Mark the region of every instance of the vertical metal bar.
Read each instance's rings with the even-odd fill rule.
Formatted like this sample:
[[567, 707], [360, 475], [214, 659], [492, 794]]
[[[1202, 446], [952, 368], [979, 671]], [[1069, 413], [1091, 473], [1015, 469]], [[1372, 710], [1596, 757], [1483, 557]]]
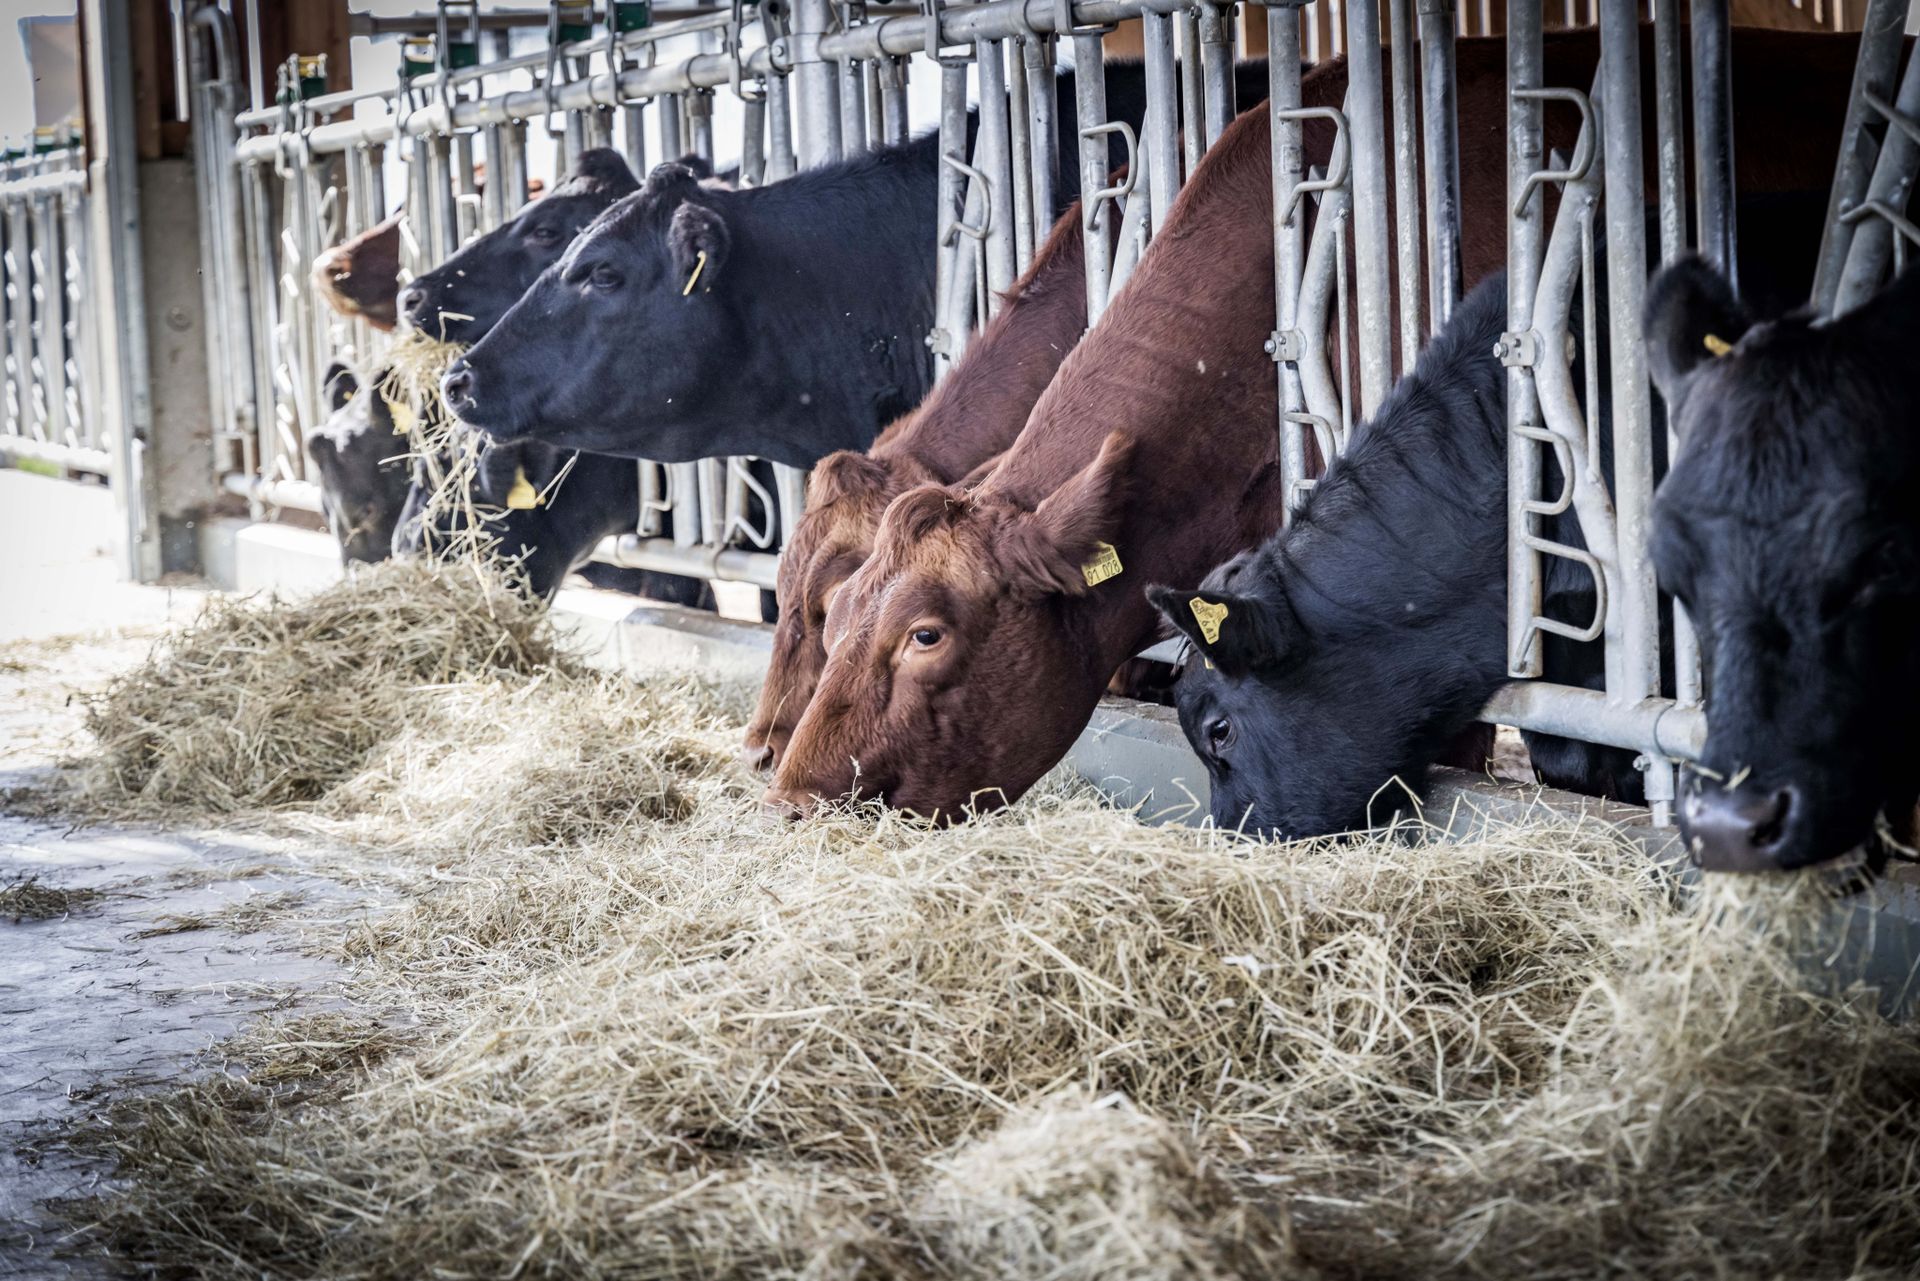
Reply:
[[1347, 7], [1347, 31], [1350, 75], [1347, 103], [1351, 148], [1361, 411], [1363, 417], [1371, 417], [1391, 387], [1391, 291], [1386, 265], [1390, 251], [1382, 54], [1379, 38], [1378, 9], [1370, 0]]
[[59, 195], [51, 194], [33, 201], [36, 225], [35, 232], [42, 276], [38, 328], [41, 346], [40, 380], [44, 395], [43, 423], [47, 440], [67, 445], [70, 425], [67, 419], [65, 338], [66, 334], [64, 260], [56, 211]]
[[1398, 372], [1404, 373], [1413, 367], [1422, 338], [1421, 313], [1422, 275], [1417, 121], [1414, 66], [1416, 58], [1411, 0], [1388, 0], [1393, 106], [1394, 198], [1399, 348]]
[[499, 122], [485, 126], [485, 148], [489, 177], [482, 194], [485, 226], [489, 231], [499, 226], [507, 220], [506, 187], [506, 171], [503, 159], [505, 147], [502, 137], [507, 127]]
[[883, 107], [884, 141], [890, 145], [906, 141], [910, 127], [908, 104], [908, 89], [909, 71], [907, 58], [891, 57], [880, 62], [881, 94]]
[[[1687, 224], [1685, 139], [1683, 133], [1683, 66], [1679, 6], [1674, 0], [1660, 0], [1655, 9], [1654, 36], [1658, 200], [1661, 262], [1672, 263], [1687, 249]], [[1675, 697], [1682, 704], [1698, 704], [1702, 698], [1702, 687], [1697, 636], [1684, 609], [1677, 600], [1672, 603]], [[1669, 466], [1678, 455], [1679, 442], [1669, 414], [1667, 439]]]
[[456, 248], [478, 233], [476, 202], [478, 186], [474, 171], [473, 134], [464, 132], [452, 136], [451, 174], [455, 229], [453, 243]]
[[1300, 294], [1304, 268], [1307, 198], [1292, 206], [1291, 194], [1304, 177], [1303, 123], [1283, 115], [1301, 106], [1298, 9], [1274, 4], [1268, 8], [1268, 56], [1275, 274], [1276, 330], [1270, 342], [1278, 379], [1280, 460], [1282, 472], [1283, 520], [1290, 522], [1295, 488], [1308, 480], [1304, 428], [1298, 417], [1306, 409], [1297, 363]]
[[765, 145], [766, 103], [764, 97], [746, 99], [741, 103], [742, 122], [741, 177], [745, 185], [759, 186], [765, 183], [766, 161]]
[[1427, 240], [1429, 333], [1437, 333], [1447, 322], [1462, 291], [1460, 187], [1455, 50], [1455, 0], [1419, 0], [1419, 20], [1422, 57], [1424, 176]]
[[799, 164], [806, 169], [838, 159], [842, 153], [838, 96], [834, 65], [821, 59], [819, 48], [820, 37], [828, 30], [830, 15], [829, 0], [795, 0], [791, 41], [798, 95]]
[[713, 110], [713, 94], [711, 90], [696, 90], [686, 96], [687, 116], [692, 152], [710, 164], [714, 161]]
[[[1885, 219], [1868, 214], [1855, 230], [1832, 308], [1832, 315], [1842, 315], [1868, 300], [1893, 272], [1900, 271], [1905, 244]], [[1920, 167], [1920, 148], [1906, 129], [1892, 123], [1887, 131], [1866, 191], [1869, 203], [1904, 211], [1912, 189], [1916, 167]], [[1878, 99], [1907, 121], [1920, 117], [1920, 57], [1909, 57], [1897, 95], [1889, 104], [1885, 98]]]
[[424, 145], [431, 247], [428, 251], [432, 263], [436, 264], [449, 256], [460, 245], [456, 206], [453, 200], [450, 141], [445, 135], [433, 134], [421, 140]]
[[[1144, 10], [1141, 15], [1145, 65], [1145, 82], [1147, 102], [1143, 149], [1149, 160], [1151, 179], [1148, 194], [1152, 216], [1151, 227], [1156, 235], [1165, 223], [1180, 185], [1180, 139], [1178, 129], [1178, 85], [1173, 22], [1169, 15]], [[1280, 10], [1284, 20], [1291, 20], [1292, 10]]]
[[635, 101], [622, 106], [622, 132], [626, 159], [637, 176], [644, 177], [649, 170], [646, 138], [645, 117], [647, 101]]
[[1002, 293], [1012, 287], [1016, 274], [1016, 250], [1012, 188], [1011, 141], [1003, 40], [983, 40], [976, 43], [979, 127], [974, 166], [987, 175], [988, 230], [986, 247], [989, 295], [988, 314], [998, 314]]
[[1182, 114], [1185, 173], [1190, 176], [1206, 148], [1205, 121], [1206, 113], [1203, 62], [1200, 45], [1200, 27], [1196, 10], [1189, 5], [1174, 16], [1179, 42], [1179, 57], [1182, 92]]
[[842, 154], [851, 156], [867, 148], [867, 116], [865, 92], [864, 63], [853, 59], [842, 59], [833, 64], [839, 92], [840, 133]]
[[1545, 194], [1537, 185], [1522, 206], [1519, 202], [1531, 175], [1541, 167], [1545, 144], [1540, 101], [1516, 96], [1518, 91], [1541, 88], [1543, 72], [1543, 42], [1540, 6], [1533, 0], [1508, 0], [1507, 87], [1508, 336], [1501, 343], [1507, 360], [1508, 442], [1508, 675], [1533, 678], [1541, 673], [1541, 653], [1532, 624], [1541, 604], [1539, 557], [1528, 544], [1530, 529], [1525, 505], [1536, 499], [1540, 486], [1540, 462], [1536, 446], [1528, 437], [1542, 426], [1538, 394], [1531, 370], [1518, 360], [1515, 344], [1531, 345], [1533, 310], [1544, 250]]
[[884, 103], [881, 68], [883, 64], [891, 63], [891, 58], [882, 58], [866, 60], [862, 63], [864, 99], [867, 107], [865, 136], [867, 149], [877, 149], [886, 144], [886, 111]]
[[1107, 121], [1102, 39], [1098, 31], [1086, 35], [1076, 31], [1073, 36], [1078, 125], [1081, 131], [1078, 148], [1084, 226], [1086, 230], [1085, 256], [1089, 327], [1095, 324], [1107, 305], [1111, 280], [1114, 203], [1093, 201], [1092, 194], [1104, 186], [1108, 165], [1108, 141], [1105, 134], [1086, 135], [1088, 130]]
[[1908, 0], [1867, 0], [1846, 120], [1815, 273], [1812, 298], [1816, 311], [1830, 315], [1857, 224], [1841, 222], [1841, 217], [1864, 201], [1877, 155], [1877, 145], [1870, 127], [1879, 122], [1865, 101], [1868, 91], [1886, 97], [1893, 93], [1909, 7]]
[[687, 148], [683, 137], [681, 101], [679, 94], [668, 94], [660, 99], [659, 127], [661, 159], [663, 163], [677, 161], [686, 154]]
[[1697, 240], [1701, 254], [1737, 286], [1733, 190], [1733, 128], [1731, 106], [1730, 12], [1727, 0], [1693, 0], [1691, 9]]
[[798, 167], [793, 135], [791, 101], [791, 80], [786, 74], [773, 74], [768, 81], [768, 121], [769, 149], [767, 173], [768, 181], [776, 181], [792, 175]]
[[1051, 38], [1037, 36], [1027, 39], [1023, 49], [1029, 86], [1032, 151], [1031, 181], [1036, 222], [1036, 244], [1044, 240], [1044, 228], [1049, 228], [1059, 213], [1057, 196], [1060, 159], [1056, 108], [1057, 76], [1054, 67], [1055, 44]]
[[95, 326], [101, 341], [102, 409], [114, 426], [112, 490], [120, 525], [119, 553], [122, 571], [135, 581], [150, 581], [161, 572], [159, 528], [144, 448], [151, 427], [150, 390], [142, 280], [136, 157], [134, 137], [135, 86], [132, 62], [133, 36], [129, 6], [104, 0], [79, 0], [79, 15], [89, 37], [84, 50], [87, 117], [91, 142], [88, 151], [91, 261], [95, 268], [93, 314], [113, 318], [116, 323]]
[[1204, 78], [1205, 142], [1210, 147], [1220, 136], [1235, 114], [1234, 81], [1233, 75], [1235, 34], [1230, 15], [1231, 5], [1202, 2], [1199, 7], [1199, 28]]
[[1627, 685], [1606, 691], [1615, 702], [1634, 703], [1661, 692], [1658, 595], [1647, 549], [1654, 482], [1650, 392], [1639, 326], [1646, 278], [1646, 258], [1640, 96], [1640, 49], [1637, 17], [1630, 5], [1608, 4], [1600, 15], [1602, 75], [1601, 136], [1604, 143], [1607, 301], [1611, 346], [1610, 363], [1619, 579], [1609, 595], [1620, 604], [1625, 652], [1617, 668]]
[[951, 318], [954, 311], [952, 289], [957, 260], [964, 250], [957, 242], [949, 243], [946, 232], [950, 224], [963, 215], [966, 196], [960, 172], [946, 161], [965, 159], [967, 127], [967, 70], [965, 64], [944, 64], [940, 67], [942, 99], [939, 133], [940, 162], [937, 181], [936, 247], [936, 329], [933, 336], [936, 374], [944, 374], [956, 358], [962, 334], [955, 331]]
[[529, 184], [527, 152], [527, 127], [524, 121], [514, 121], [505, 126], [502, 132], [502, 155], [496, 172], [490, 176], [490, 181], [503, 183], [502, 208], [506, 217], [511, 218], [527, 203]]
[[1010, 126], [1010, 155], [1009, 176], [1013, 197], [1016, 273], [1024, 273], [1033, 257], [1036, 245], [1044, 242], [1045, 230], [1035, 215], [1031, 180], [1032, 164], [1031, 114], [1027, 68], [1021, 39], [1016, 39], [1007, 49], [1008, 106], [1007, 115]]

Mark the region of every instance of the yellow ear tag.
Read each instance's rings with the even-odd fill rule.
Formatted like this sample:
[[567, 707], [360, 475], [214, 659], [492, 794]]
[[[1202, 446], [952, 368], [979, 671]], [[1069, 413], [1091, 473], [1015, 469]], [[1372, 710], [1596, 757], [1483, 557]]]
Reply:
[[1704, 336], [1704, 345], [1707, 351], [1716, 358], [1725, 357], [1733, 350], [1733, 345], [1716, 335], [1709, 333]]
[[708, 256], [706, 251], [702, 250], [698, 252], [696, 264], [682, 292], [684, 297], [689, 296], [693, 290], [703, 271]]
[[530, 510], [540, 505], [541, 498], [526, 476], [523, 468], [517, 468], [514, 480], [505, 499], [505, 506], [511, 510]]
[[1104, 542], [1097, 542], [1095, 557], [1082, 566], [1083, 577], [1090, 588], [1122, 574], [1123, 567], [1115, 546]]
[[1222, 624], [1230, 612], [1225, 604], [1212, 603], [1196, 596], [1190, 599], [1190, 610], [1198, 624], [1204, 641], [1210, 645], [1218, 641]]
[[392, 433], [397, 436], [409, 435], [416, 424], [416, 415], [408, 402], [383, 398], [393, 423]]

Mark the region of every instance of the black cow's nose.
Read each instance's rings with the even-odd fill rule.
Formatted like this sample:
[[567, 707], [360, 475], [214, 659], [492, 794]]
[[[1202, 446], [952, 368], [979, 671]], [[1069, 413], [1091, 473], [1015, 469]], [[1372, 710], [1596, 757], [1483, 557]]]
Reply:
[[441, 389], [444, 401], [452, 409], [470, 403], [474, 379], [472, 371], [464, 358], [458, 358], [449, 365], [443, 377]]
[[410, 285], [399, 294], [397, 301], [401, 313], [410, 319], [415, 319], [426, 303], [426, 293], [418, 284]]
[[1742, 872], [1775, 870], [1783, 866], [1779, 858], [1795, 814], [1796, 795], [1791, 787], [1769, 791], [1758, 787], [1725, 787], [1709, 782], [1686, 798], [1682, 812], [1683, 833], [1694, 861], [1705, 870]]

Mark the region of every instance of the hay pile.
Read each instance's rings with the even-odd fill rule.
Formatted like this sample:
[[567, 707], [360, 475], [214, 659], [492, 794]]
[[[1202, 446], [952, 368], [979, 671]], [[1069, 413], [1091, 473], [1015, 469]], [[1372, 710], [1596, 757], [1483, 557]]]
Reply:
[[546, 615], [498, 576], [393, 562], [374, 567], [352, 580], [298, 601], [213, 599], [193, 626], [159, 641], [148, 662], [90, 697], [85, 722], [96, 747], [65, 774], [65, 806], [105, 817], [225, 816], [311, 802], [359, 771], [376, 748], [406, 726], [425, 690], [466, 680], [550, 669], [558, 657]]
[[249, 1081], [217, 1075], [100, 1110], [72, 1139], [119, 1162], [123, 1191], [66, 1207], [82, 1242], [182, 1275], [219, 1277], [1040, 1278], [1903, 1276], [1920, 1247], [1920, 1039], [1881, 1020], [1861, 994], [1821, 995], [1799, 965], [1820, 906], [1804, 888], [1746, 884], [1683, 899], [1616, 836], [1596, 827], [1521, 825], [1458, 844], [1387, 839], [1272, 847], [1206, 831], [1145, 827], [1057, 779], [1006, 813], [940, 832], [864, 807], [775, 828], [757, 818], [757, 783], [727, 759], [744, 713], [743, 691], [672, 678], [619, 687], [562, 665], [430, 689], [352, 771], [286, 817], [380, 851], [401, 902], [329, 941], [352, 965], [353, 1017], [262, 1023], [227, 1060], [258, 1069]]

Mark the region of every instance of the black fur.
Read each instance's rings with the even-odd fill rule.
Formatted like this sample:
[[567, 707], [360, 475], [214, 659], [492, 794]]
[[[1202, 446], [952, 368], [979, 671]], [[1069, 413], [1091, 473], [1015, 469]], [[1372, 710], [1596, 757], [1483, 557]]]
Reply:
[[[1794, 868], [1828, 859], [1860, 845], [1883, 813], [1900, 833], [1908, 831], [1920, 778], [1920, 643], [1920, 359], [1920, 270], [1911, 270], [1860, 309], [1824, 326], [1804, 314], [1750, 327], [1723, 281], [1704, 263], [1689, 260], [1662, 273], [1649, 292], [1645, 330], [1651, 362], [1680, 429], [1680, 457], [1656, 496], [1651, 550], [1661, 586], [1687, 605], [1700, 637], [1708, 690], [1709, 739], [1680, 807], [1683, 830], [1709, 867]], [[1704, 344], [1708, 331], [1736, 347], [1717, 357]]]
[[[1506, 496], [1505, 372], [1492, 350], [1506, 323], [1504, 275], [1478, 287], [1304, 502], [1289, 529], [1211, 573], [1199, 591], [1152, 590], [1154, 603], [1196, 646], [1175, 689], [1182, 727], [1211, 772], [1213, 817], [1220, 824], [1297, 838], [1348, 830], [1388, 815], [1406, 799], [1392, 779], [1418, 790], [1431, 766], [1505, 680]], [[1528, 738], [1544, 777], [1557, 784], [1616, 790], [1633, 780], [1626, 754]], [[1550, 559], [1546, 587], [1552, 616], [1579, 621], [1591, 616], [1594, 599], [1585, 572]], [[1597, 665], [1548, 652], [1549, 680], [1597, 685]], [[1195, 598], [1227, 610], [1211, 643], [1190, 603]], [[1581, 545], [1571, 513], [1547, 524], [1546, 536]]]
[[410, 472], [406, 458], [407, 442], [393, 433], [393, 421], [377, 394], [363, 392], [359, 378], [343, 361], [331, 364], [324, 385], [330, 416], [304, 443], [316, 470], [324, 517], [340, 545], [343, 564], [376, 562], [386, 558], [396, 524], [408, 494]]
[[[938, 139], [931, 134], [749, 190], [712, 192], [665, 174], [606, 213], [447, 376], [448, 402], [460, 417], [501, 439], [535, 438], [551, 445], [672, 461], [742, 453], [802, 467], [837, 449], [865, 449], [882, 426], [919, 403], [930, 387], [932, 367], [925, 341], [933, 320]], [[1138, 64], [1110, 63], [1106, 80], [1110, 118], [1138, 122], [1144, 112], [1144, 78]], [[1072, 77], [1061, 76], [1057, 93], [1063, 157], [1077, 154]], [[1077, 172], [1069, 159], [1057, 185], [1061, 207], [1078, 194]], [[1246, 64], [1242, 100], [1257, 101], [1264, 64]]]

